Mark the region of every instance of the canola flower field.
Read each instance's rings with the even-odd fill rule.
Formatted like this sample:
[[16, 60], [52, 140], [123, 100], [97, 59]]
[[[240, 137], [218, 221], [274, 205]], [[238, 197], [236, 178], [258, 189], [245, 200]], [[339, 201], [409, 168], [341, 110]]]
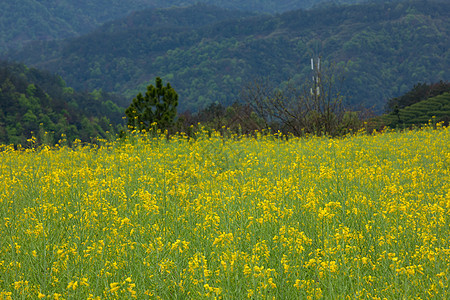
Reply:
[[58, 146], [51, 148], [45, 146], [16, 150], [11, 146], [1, 146], [0, 155], [0, 299], [349, 299], [450, 299], [450, 129], [440, 127], [403, 132], [387, 132], [371, 135], [359, 134], [338, 139], [318, 138], [285, 138], [275, 135], [223, 139], [217, 134], [202, 134], [196, 139], [135, 137], [98, 146], [90, 145]]

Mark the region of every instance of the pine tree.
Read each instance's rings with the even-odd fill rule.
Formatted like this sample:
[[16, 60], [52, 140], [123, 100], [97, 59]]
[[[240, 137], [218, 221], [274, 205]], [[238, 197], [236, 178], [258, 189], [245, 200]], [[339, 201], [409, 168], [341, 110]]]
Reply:
[[151, 85], [147, 86], [147, 91], [144, 96], [140, 92], [125, 111], [127, 118], [127, 125], [130, 130], [148, 130], [153, 127], [155, 122], [158, 128], [163, 130], [168, 129], [173, 125], [177, 113], [176, 108], [178, 104], [178, 95], [168, 82], [166, 86], [163, 86], [161, 78], [157, 76], [156, 81], [156, 86]]

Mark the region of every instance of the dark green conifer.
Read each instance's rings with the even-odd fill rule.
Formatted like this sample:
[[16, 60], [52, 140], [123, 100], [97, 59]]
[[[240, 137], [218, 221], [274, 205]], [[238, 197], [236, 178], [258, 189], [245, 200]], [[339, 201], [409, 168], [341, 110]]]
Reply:
[[148, 130], [154, 126], [153, 124], [156, 123], [158, 128], [163, 130], [168, 129], [173, 125], [177, 113], [176, 108], [178, 104], [178, 95], [168, 82], [166, 86], [163, 86], [161, 77], [156, 77], [156, 86], [151, 85], [147, 86], [147, 91], [144, 96], [140, 93], [134, 98], [131, 104], [125, 111], [127, 119], [128, 128], [131, 130]]

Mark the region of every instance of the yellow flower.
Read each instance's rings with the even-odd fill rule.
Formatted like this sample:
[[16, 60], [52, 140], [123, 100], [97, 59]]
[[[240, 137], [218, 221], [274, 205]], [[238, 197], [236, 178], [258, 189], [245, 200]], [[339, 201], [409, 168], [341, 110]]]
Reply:
[[120, 289], [120, 283], [116, 282], [115, 283], [111, 283], [110, 285], [110, 289], [109, 292], [113, 293]]
[[248, 289], [247, 292], [247, 296], [248, 298], [252, 298], [254, 294], [254, 290], [252, 289]]
[[59, 300], [62, 295], [63, 294], [55, 293], [53, 295], [53, 299], [55, 300]]
[[275, 283], [273, 283], [273, 278], [269, 278], [268, 281], [269, 284], [271, 288], [276, 288], [277, 287]]
[[71, 289], [71, 287], [74, 291], [76, 289], [78, 285], [78, 281], [73, 282], [72, 280], [71, 283], [70, 281], [67, 287], [67, 289]]
[[245, 264], [243, 272], [245, 273], [243, 274], [247, 276], [250, 275], [252, 273], [252, 269], [247, 265], [249, 264]]

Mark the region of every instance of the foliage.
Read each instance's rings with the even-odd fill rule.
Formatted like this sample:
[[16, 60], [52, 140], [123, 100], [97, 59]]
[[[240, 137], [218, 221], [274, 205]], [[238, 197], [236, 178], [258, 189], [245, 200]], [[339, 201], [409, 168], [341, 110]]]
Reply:
[[174, 299], [244, 299], [352, 299], [356, 297], [362, 299], [449, 299], [450, 269], [450, 181], [450, 128], [426, 129], [368, 135], [361, 134], [335, 139], [313, 137], [285, 139], [282, 135], [257, 134], [256, 138], [240, 137], [223, 138], [217, 134], [199, 134], [197, 139], [139, 136], [102, 145], [82, 145], [32, 148], [15, 150], [9, 146], [0, 146], [0, 258], [0, 299]]
[[95, 91], [91, 93], [77, 92], [66, 86], [64, 81], [59, 77], [49, 73], [32, 68], [27, 68], [25, 65], [5, 62], [0, 62], [0, 143], [25, 145], [32, 136], [38, 137], [40, 142], [51, 142], [56, 143], [61, 136], [70, 142], [77, 138], [88, 143], [97, 137], [106, 137], [108, 132], [112, 134], [117, 130], [117, 125], [121, 124], [124, 109], [116, 104], [124, 101], [120, 97], [100, 91]]
[[352, 131], [357, 132], [362, 126], [362, 114], [355, 111], [347, 111], [343, 104], [344, 98], [341, 92], [341, 88], [343, 75], [342, 70], [334, 65], [323, 66], [319, 58], [311, 61], [313, 67], [311, 80], [306, 81], [303, 85], [298, 87], [290, 82], [282, 89], [274, 87], [270, 79], [262, 79], [256, 80], [245, 87], [241, 93], [241, 97], [253, 110], [263, 122], [264, 128], [268, 130], [272, 129], [279, 130], [286, 134], [290, 133], [299, 136], [306, 134], [337, 136], [345, 134]]
[[262, 120], [249, 105], [236, 102], [227, 107], [224, 106], [219, 103], [213, 103], [193, 114], [187, 111], [179, 115], [179, 117], [172, 132], [179, 132], [185, 134], [190, 137], [194, 137], [199, 132], [206, 131], [210, 133], [214, 132], [218, 132], [225, 136], [229, 135], [231, 133], [235, 134], [239, 136], [244, 135], [251, 135], [266, 128]]
[[[196, 4], [198, 0], [174, 0], [170, 1], [162, 0], [96, 0], [95, 2], [88, 0], [71, 1], [67, 0], [24, 0], [18, 1], [0, 0], [0, 38], [0, 54], [8, 49], [19, 48], [31, 41], [61, 39], [76, 36], [91, 31], [105, 22], [125, 16], [129, 13], [147, 8], [159, 8], [179, 6], [186, 6]], [[322, 1], [320, 0], [271, 0], [267, 1], [255, 0], [245, 0], [241, 1], [229, 0], [203, 0], [202, 2], [228, 9], [258, 12], [278, 12], [301, 8], [307, 8]], [[345, 0], [339, 2], [346, 3], [363, 2], [360, 0]], [[196, 20], [201, 21], [202, 17]]]
[[161, 77], [157, 77], [155, 80], [155, 86], [151, 85], [147, 86], [147, 91], [144, 97], [140, 92], [132, 101], [132, 102], [125, 112], [127, 118], [127, 122], [129, 130], [147, 131], [153, 127], [156, 122], [157, 127], [164, 130], [173, 126], [176, 115], [176, 109], [178, 105], [178, 95], [168, 82], [166, 86], [163, 86]]
[[384, 124], [391, 127], [409, 127], [415, 125], [427, 124], [430, 120], [434, 123], [443, 122], [448, 126], [450, 119], [450, 92], [447, 92], [434, 97], [431, 97], [400, 109], [395, 110], [388, 114], [383, 115], [380, 121]]
[[372, 107], [378, 112], [382, 112], [386, 100], [406, 93], [409, 87], [418, 82], [436, 82], [450, 78], [450, 54], [447, 45], [450, 38], [450, 3], [431, 1], [405, 1], [400, 3], [371, 3], [358, 5], [319, 7], [308, 11], [299, 10], [277, 15], [250, 16], [226, 11], [204, 6], [158, 10], [149, 10], [131, 15], [127, 18], [106, 24], [94, 32], [82, 37], [61, 42], [40, 43], [9, 54], [9, 58], [24, 61], [35, 66], [43, 66], [62, 75], [69, 84], [78, 89], [100, 89], [117, 92], [133, 97], [144, 88], [149, 80], [157, 76], [170, 81], [180, 95], [180, 110], [197, 111], [216, 101], [226, 106], [236, 101], [242, 86], [258, 77], [270, 76], [277, 87], [291, 80], [303, 83], [309, 76], [309, 60], [314, 55], [320, 54], [324, 61], [334, 62], [346, 69], [346, 80], [343, 92], [348, 98], [346, 105]]
[[415, 84], [411, 90], [405, 94], [399, 97], [389, 99], [386, 105], [386, 112], [391, 113], [398, 114], [398, 110], [414, 104], [427, 99], [433, 97], [440, 95], [446, 92], [450, 92], [450, 83], [441, 81], [440, 82], [431, 84], [421, 83]]

